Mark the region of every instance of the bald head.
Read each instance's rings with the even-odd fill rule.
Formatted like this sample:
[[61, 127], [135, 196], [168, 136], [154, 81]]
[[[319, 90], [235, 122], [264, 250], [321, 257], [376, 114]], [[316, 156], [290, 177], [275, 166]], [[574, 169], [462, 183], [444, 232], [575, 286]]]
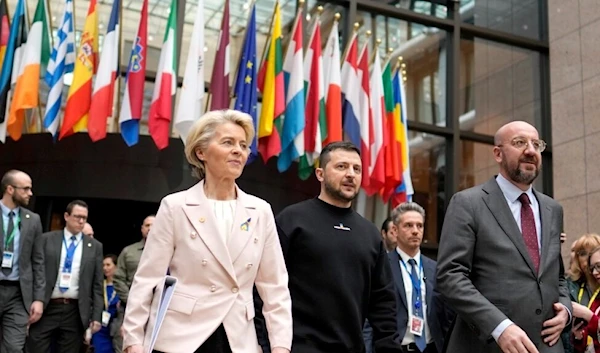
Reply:
[[514, 121], [504, 125], [498, 129], [494, 137], [494, 144], [497, 146], [507, 141], [510, 141], [511, 139], [524, 132], [528, 134], [535, 134], [536, 138], [540, 138], [536, 128], [530, 124], [524, 121]]
[[89, 223], [86, 222], [82, 230], [82, 233], [91, 237], [94, 238], [94, 231], [92, 227]]

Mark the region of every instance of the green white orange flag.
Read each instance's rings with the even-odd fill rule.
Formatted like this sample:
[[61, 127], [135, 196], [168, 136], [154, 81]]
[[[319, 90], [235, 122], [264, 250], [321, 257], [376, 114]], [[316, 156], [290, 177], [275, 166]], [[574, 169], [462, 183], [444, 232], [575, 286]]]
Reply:
[[75, 62], [75, 66], [73, 74], [73, 81], [70, 87], [64, 114], [64, 118], [59, 137], [59, 140], [76, 132], [86, 130], [93, 88], [92, 83], [93, 76], [96, 72], [98, 65], [97, 55], [98, 53], [98, 13], [96, 7], [97, 0], [91, 0], [90, 3], [84, 29], [81, 35], [80, 45]]
[[282, 116], [285, 110], [285, 100], [283, 67], [281, 37], [281, 18], [279, 1], [276, 2], [273, 21], [272, 35], [268, 44], [268, 51], [259, 73], [258, 86], [262, 93], [262, 102], [261, 113], [258, 125], [258, 149], [265, 163], [272, 157], [279, 155], [281, 148], [280, 133], [282, 122]]
[[41, 81], [42, 71], [47, 66], [51, 52], [46, 4], [46, 0], [38, 0], [38, 2], [32, 24], [27, 39], [18, 70], [18, 75], [15, 88], [8, 121], [7, 130], [13, 140], [18, 140], [21, 136], [23, 128], [22, 128], [26, 109], [37, 108], [39, 103], [39, 82]]
[[149, 114], [149, 132], [156, 145], [159, 149], [163, 149], [168, 146], [170, 134], [170, 124], [172, 117], [172, 105], [173, 101], [172, 97], [176, 91], [177, 66], [176, 53], [176, 39], [177, 35], [176, 31], [177, 19], [177, 0], [172, 0], [166, 32], [164, 38], [154, 86], [153, 96]]

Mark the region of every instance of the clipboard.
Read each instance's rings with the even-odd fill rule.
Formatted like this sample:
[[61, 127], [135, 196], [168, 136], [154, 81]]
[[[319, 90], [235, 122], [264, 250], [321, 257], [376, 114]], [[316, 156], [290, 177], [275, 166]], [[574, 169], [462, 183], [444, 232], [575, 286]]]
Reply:
[[150, 340], [150, 343], [146, 352], [150, 353], [152, 352], [161, 327], [163, 322], [166, 315], [167, 309], [169, 306], [178, 280], [174, 277], [167, 275], [160, 295], [160, 299], [157, 311], [156, 318], [152, 333]]

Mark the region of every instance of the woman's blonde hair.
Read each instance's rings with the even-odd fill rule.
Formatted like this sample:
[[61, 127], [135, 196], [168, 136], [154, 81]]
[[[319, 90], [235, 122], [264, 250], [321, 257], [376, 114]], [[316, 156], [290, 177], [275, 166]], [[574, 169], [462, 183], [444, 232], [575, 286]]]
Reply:
[[194, 122], [190, 129], [186, 140], [185, 149], [185, 155], [187, 160], [190, 164], [192, 169], [192, 175], [201, 180], [205, 178], [205, 166], [203, 161], [199, 160], [196, 154], [196, 149], [205, 150], [213, 137], [218, 126], [227, 123], [233, 123], [243, 128], [246, 135], [246, 140], [249, 146], [254, 137], [255, 133], [253, 121], [250, 115], [236, 110], [217, 110], [207, 112], [198, 120]]
[[589, 253], [594, 249], [600, 246], [600, 235], [593, 233], [589, 233], [581, 236], [576, 242], [576, 244], [573, 248], [575, 255], [575, 259], [570, 265], [570, 269], [569, 273], [570, 277], [573, 281], [578, 281], [582, 280], [583, 275], [587, 281], [590, 275], [589, 270], [586, 274], [581, 268], [579, 264], [579, 257], [578, 253], [582, 251], [588, 253], [587, 257], [586, 262], [589, 261]]

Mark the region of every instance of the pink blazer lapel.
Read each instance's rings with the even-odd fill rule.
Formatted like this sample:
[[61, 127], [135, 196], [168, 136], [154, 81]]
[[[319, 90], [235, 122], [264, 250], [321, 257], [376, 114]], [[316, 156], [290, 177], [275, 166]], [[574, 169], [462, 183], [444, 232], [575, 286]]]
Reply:
[[232, 262], [234, 263], [240, 255], [250, 240], [258, 224], [258, 213], [257, 206], [247, 194], [238, 188], [237, 189], [237, 202], [234, 220], [231, 234], [227, 245]]
[[237, 280], [233, 266], [226, 244], [218, 234], [218, 230], [215, 226], [216, 220], [203, 190], [204, 181], [202, 181], [186, 191], [185, 204], [183, 208], [184, 212], [200, 238], [215, 257], [225, 269], [232, 279]]

